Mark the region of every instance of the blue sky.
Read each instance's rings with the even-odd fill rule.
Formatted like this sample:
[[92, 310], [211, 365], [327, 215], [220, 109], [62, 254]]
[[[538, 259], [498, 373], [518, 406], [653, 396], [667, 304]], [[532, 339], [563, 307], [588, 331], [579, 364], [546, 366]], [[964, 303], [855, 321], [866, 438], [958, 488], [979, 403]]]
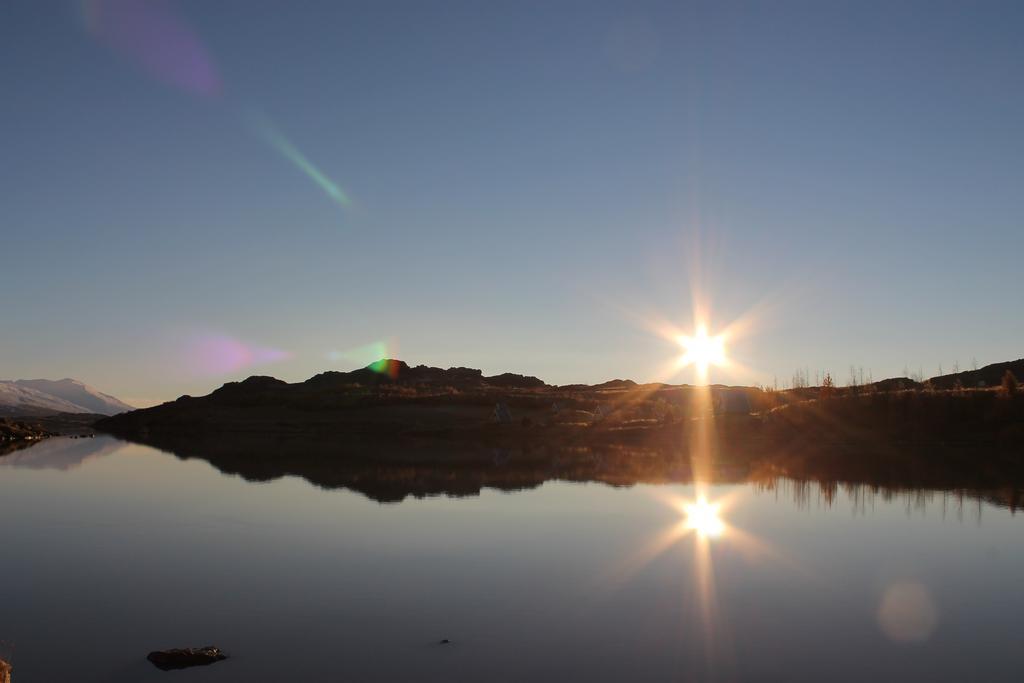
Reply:
[[[384, 339], [407, 362], [529, 373], [559, 383], [626, 377], [649, 380], [677, 349], [637, 321], [657, 316], [691, 328], [692, 264], [698, 263], [715, 330], [754, 308], [763, 314], [729, 348], [746, 370], [712, 372], [715, 381], [786, 383], [795, 369], [829, 370], [843, 382], [852, 364], [879, 378], [921, 369], [924, 374], [1021, 357], [1024, 321], [1016, 310], [1021, 291], [1022, 211], [1024, 8], [1019, 3], [447, 2], [164, 2], [155, 21], [156, 30], [192, 36], [198, 48], [171, 56], [186, 64], [184, 81], [145, 61], [161, 45], [146, 41], [125, 51], [112, 38], [131, 1], [51, 2], [15, 0], [0, 8], [0, 228], [4, 254], [0, 283], [8, 304], [0, 338], [0, 378], [72, 376], [141, 404], [199, 393], [250, 374], [271, 374], [290, 381], [362, 364], [362, 347]], [[260, 116], [353, 201], [343, 207], [251, 124]], [[192, 362], [196, 339], [229, 339], [264, 364], [230, 363], [218, 372]]]

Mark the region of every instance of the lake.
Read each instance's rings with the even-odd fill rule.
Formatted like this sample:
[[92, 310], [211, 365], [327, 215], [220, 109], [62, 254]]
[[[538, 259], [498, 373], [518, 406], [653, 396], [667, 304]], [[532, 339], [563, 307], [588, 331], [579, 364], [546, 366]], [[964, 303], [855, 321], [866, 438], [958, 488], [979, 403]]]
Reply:
[[[686, 481], [663, 483], [570, 481], [556, 473], [494, 489], [486, 483], [515, 464], [516, 454], [488, 453], [472, 486], [440, 469], [428, 487], [416, 467], [348, 470], [336, 488], [323, 488], [300, 476], [245, 478], [198, 458], [186, 459], [149, 447], [100, 437], [93, 439], [53, 439], [0, 457], [0, 655], [13, 660], [15, 681], [300, 681], [746, 680], [760, 681], [881, 680], [1020, 680], [1024, 663], [1024, 515], [1014, 513], [1018, 493], [919, 490], [743, 476], [698, 488]], [[165, 674], [144, 660], [150, 650], [212, 644], [223, 648], [231, 658], [212, 666]]]

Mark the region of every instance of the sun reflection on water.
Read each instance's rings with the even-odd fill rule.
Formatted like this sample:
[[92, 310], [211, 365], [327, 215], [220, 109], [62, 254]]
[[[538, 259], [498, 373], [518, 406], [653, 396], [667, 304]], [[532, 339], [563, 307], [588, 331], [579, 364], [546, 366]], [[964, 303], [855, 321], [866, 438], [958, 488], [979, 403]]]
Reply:
[[726, 528], [725, 522], [720, 518], [719, 504], [710, 503], [706, 498], [702, 497], [691, 503], [684, 503], [684, 508], [686, 515], [686, 525], [700, 536], [706, 538], [718, 538], [725, 532]]

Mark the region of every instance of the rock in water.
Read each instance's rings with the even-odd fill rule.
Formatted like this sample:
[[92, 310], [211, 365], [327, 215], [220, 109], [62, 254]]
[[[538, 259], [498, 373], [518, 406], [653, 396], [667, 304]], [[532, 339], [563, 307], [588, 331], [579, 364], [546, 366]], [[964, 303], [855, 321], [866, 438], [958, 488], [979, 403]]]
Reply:
[[0, 683], [11, 683], [11, 666], [4, 660], [0, 659]]
[[[147, 659], [161, 670], [171, 670], [212, 664], [228, 658], [218, 647], [209, 646], [200, 648], [173, 649], [161, 651], [155, 651], [148, 654]], [[4, 683], [1, 678], [0, 683]]]

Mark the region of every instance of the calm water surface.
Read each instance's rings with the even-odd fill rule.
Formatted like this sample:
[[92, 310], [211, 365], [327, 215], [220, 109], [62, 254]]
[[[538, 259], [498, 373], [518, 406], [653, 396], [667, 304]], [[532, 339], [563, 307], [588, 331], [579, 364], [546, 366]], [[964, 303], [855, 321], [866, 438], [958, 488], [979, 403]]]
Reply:
[[[350, 490], [323, 490], [297, 477], [257, 483], [147, 447], [101, 438], [85, 440], [56, 439], [0, 458], [0, 653], [14, 660], [14, 683], [39, 681], [710, 680], [1020, 680], [1024, 666], [1024, 518], [1004, 507], [932, 491], [890, 496], [840, 487], [834, 497], [792, 482], [711, 486], [707, 498], [720, 504], [721, 529], [701, 516], [689, 522], [677, 506], [694, 497], [693, 485], [615, 487], [554, 481], [519, 493], [484, 489], [479, 496], [415, 498], [384, 505]], [[161, 673], [143, 659], [150, 649], [218, 644], [232, 656], [227, 662], [183, 672]]]

